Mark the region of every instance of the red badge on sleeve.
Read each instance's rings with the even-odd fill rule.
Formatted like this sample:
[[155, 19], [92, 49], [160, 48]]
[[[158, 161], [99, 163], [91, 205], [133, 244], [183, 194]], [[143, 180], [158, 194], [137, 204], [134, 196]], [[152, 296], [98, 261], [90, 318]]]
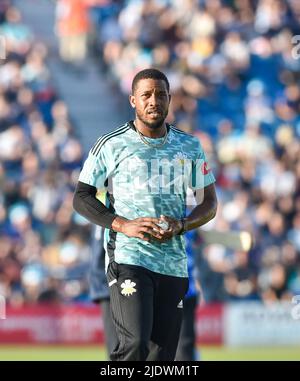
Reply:
[[209, 163], [205, 162], [201, 165], [201, 170], [203, 175], [207, 175], [211, 170], [212, 169], [208, 168], [208, 164]]

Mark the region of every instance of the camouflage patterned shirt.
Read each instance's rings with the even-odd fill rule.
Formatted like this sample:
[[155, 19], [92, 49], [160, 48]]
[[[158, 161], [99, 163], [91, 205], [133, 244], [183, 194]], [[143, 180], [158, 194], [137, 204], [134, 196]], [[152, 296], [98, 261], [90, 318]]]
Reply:
[[[187, 188], [200, 191], [215, 181], [213, 174], [208, 168], [204, 152], [197, 138], [179, 130], [172, 125], [167, 125], [167, 138], [141, 138], [132, 121], [111, 132], [100, 137], [90, 151], [79, 177], [80, 181], [100, 189], [106, 188], [106, 205], [118, 215], [130, 219], [141, 217], [158, 217], [164, 215], [179, 219], [185, 216], [187, 204]], [[181, 277], [187, 277], [187, 261], [184, 238], [179, 235], [164, 243], [160, 243], [152, 241], [147, 242], [138, 238], [133, 238], [106, 228], [104, 244], [109, 261], [115, 261], [121, 264], [129, 264], [141, 266], [158, 273]]]

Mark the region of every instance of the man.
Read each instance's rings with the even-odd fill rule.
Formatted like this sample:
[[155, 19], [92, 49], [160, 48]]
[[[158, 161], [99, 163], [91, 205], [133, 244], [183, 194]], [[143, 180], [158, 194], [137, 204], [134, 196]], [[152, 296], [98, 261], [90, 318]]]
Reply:
[[55, 31], [59, 39], [59, 50], [60, 56], [63, 61], [75, 64], [82, 64], [86, 57], [88, 41], [88, 35], [91, 29], [89, 17], [89, 8], [98, 4], [100, 0], [58, 0], [56, 7], [56, 16]]
[[113, 351], [118, 341], [114, 325], [112, 321], [110, 307], [110, 300], [108, 286], [105, 273], [105, 251], [103, 245], [103, 228], [99, 226], [95, 225], [93, 232], [91, 251], [91, 257], [89, 277], [89, 283], [90, 297], [93, 302], [100, 305], [104, 330], [105, 345], [109, 354]]
[[176, 356], [176, 361], [195, 361], [199, 359], [199, 354], [197, 349], [195, 324], [196, 312], [199, 298], [202, 298], [201, 288], [200, 283], [194, 274], [196, 269], [194, 256], [196, 255], [196, 250], [199, 246], [194, 247], [198, 238], [197, 230], [186, 232], [185, 236], [187, 257], [188, 259], [189, 288], [184, 299], [184, 305], [182, 321]]
[[[91, 150], [80, 175], [74, 198], [74, 209], [92, 222], [106, 228], [105, 245], [108, 260], [107, 277], [110, 290], [112, 315], [118, 337], [118, 344], [111, 356], [111, 360], [155, 361], [160, 360], [174, 360], [179, 336], [184, 296], [188, 288], [187, 260], [183, 233], [203, 225], [215, 216], [217, 204], [214, 186], [214, 178], [205, 161], [205, 156], [198, 139], [183, 132], [165, 122], [170, 102], [169, 83], [165, 75], [156, 69], [145, 69], [137, 74], [133, 80], [130, 104], [136, 111], [135, 120], [127, 123], [113, 132], [100, 137]], [[185, 201], [188, 187], [195, 191], [198, 204], [187, 217]], [[106, 206], [95, 198], [97, 189], [104, 186], [107, 190], [107, 201]]]
[[[114, 349], [118, 341], [115, 328], [111, 318], [109, 290], [105, 272], [105, 260], [104, 237], [104, 228], [98, 225], [94, 225], [92, 233], [91, 248], [91, 255], [89, 275], [89, 292], [91, 300], [96, 304], [100, 305], [104, 330], [104, 338], [107, 351], [109, 355]], [[98, 189], [96, 197], [100, 202], [105, 202], [105, 191], [102, 189]]]

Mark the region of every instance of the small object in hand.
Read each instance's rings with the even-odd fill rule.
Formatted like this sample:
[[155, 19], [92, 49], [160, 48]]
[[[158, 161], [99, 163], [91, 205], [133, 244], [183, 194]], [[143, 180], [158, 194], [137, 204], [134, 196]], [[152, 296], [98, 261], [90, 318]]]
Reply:
[[162, 221], [156, 224], [163, 230], [168, 230], [169, 226], [168, 222], [164, 221]]

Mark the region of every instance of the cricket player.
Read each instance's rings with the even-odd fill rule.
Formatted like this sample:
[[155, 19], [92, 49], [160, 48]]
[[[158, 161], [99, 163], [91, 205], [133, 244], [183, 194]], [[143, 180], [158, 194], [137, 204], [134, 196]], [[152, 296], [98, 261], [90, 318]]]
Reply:
[[[91, 149], [80, 174], [73, 201], [74, 209], [92, 222], [105, 228], [105, 249], [107, 256], [107, 278], [109, 287], [112, 316], [119, 342], [111, 354], [112, 361], [174, 361], [179, 337], [184, 296], [188, 289], [187, 258], [183, 234], [204, 224], [214, 218], [217, 208], [217, 202], [214, 183], [215, 179], [207, 163], [206, 158], [198, 138], [184, 132], [165, 122], [171, 98], [168, 79], [163, 73], [155, 69], [145, 69], [136, 74], [132, 83], [132, 93], [129, 100], [135, 111], [135, 119], [126, 123], [117, 129], [100, 137]], [[186, 201], [187, 189], [192, 189], [197, 201], [196, 206], [186, 216]], [[96, 198], [98, 188], [107, 190], [105, 205]]]

